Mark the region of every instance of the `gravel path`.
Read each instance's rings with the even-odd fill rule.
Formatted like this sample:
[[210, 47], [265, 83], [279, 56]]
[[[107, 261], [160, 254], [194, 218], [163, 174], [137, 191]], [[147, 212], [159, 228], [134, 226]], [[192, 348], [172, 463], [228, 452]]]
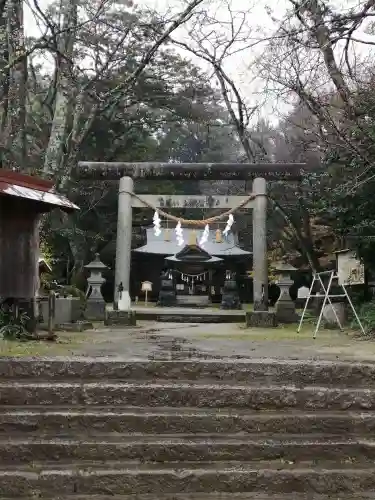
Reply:
[[307, 327], [301, 334], [297, 334], [293, 327], [268, 330], [258, 329], [246, 329], [236, 324], [188, 324], [146, 322], [135, 328], [104, 328], [84, 332], [72, 346], [72, 355], [105, 356], [124, 357], [134, 359], [181, 359], [190, 357], [213, 358], [277, 358], [288, 359], [357, 360], [375, 361], [375, 341], [359, 338], [340, 332], [325, 330], [318, 332], [317, 340], [312, 338], [312, 330]]

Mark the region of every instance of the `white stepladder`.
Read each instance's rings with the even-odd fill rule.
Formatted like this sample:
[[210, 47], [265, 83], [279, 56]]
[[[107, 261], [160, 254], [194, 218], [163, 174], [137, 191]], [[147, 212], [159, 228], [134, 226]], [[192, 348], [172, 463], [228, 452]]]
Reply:
[[[297, 331], [298, 334], [301, 329], [310, 298], [324, 297], [321, 309], [313, 336], [314, 340], [316, 338], [323, 314], [324, 308], [327, 302], [330, 304], [340, 330], [344, 330], [331, 301], [331, 298], [347, 298], [357, 322], [363, 334], [365, 335], [365, 331], [352, 302], [344, 284], [339, 284], [343, 292], [342, 294], [330, 294], [333, 281], [338, 280], [338, 275], [333, 271], [324, 271], [326, 272], [314, 273], [312, 283], [304, 307]], [[316, 282], [319, 282], [324, 293], [312, 294]], [[322, 275], [329, 275], [329, 279], [327, 287], [326, 289], [322, 279]]]

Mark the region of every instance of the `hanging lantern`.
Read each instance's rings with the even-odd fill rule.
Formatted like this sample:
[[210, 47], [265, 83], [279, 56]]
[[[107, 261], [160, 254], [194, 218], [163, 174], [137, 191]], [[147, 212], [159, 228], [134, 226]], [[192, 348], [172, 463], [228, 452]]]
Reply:
[[189, 233], [189, 240], [188, 244], [189, 246], [196, 245], [197, 241], [197, 237], [196, 232], [197, 231], [193, 230]]
[[217, 243], [221, 243], [222, 241], [222, 234], [220, 229], [217, 229], [216, 232], [216, 238], [215, 238]]
[[165, 229], [164, 232], [164, 239], [165, 241], [169, 241], [171, 240], [170, 229]]

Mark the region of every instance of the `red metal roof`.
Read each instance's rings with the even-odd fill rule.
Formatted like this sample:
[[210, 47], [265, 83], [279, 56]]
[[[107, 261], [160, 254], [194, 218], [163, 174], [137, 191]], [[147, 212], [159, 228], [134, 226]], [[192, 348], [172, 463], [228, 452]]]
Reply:
[[0, 168], [0, 195], [17, 197], [43, 203], [52, 206], [60, 207], [63, 210], [68, 211], [80, 209], [79, 207], [72, 203], [64, 196], [53, 191], [53, 182], [42, 179], [38, 177], [22, 174]]

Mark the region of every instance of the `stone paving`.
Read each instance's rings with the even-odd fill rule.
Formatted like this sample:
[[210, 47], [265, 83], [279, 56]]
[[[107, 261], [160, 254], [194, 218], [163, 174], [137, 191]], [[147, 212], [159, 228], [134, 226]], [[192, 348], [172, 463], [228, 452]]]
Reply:
[[373, 340], [337, 331], [325, 330], [318, 332], [317, 340], [312, 338], [312, 328], [307, 326], [301, 334], [297, 334], [294, 326], [269, 330], [264, 329], [246, 329], [240, 324], [189, 324], [144, 322], [133, 328], [100, 328], [80, 334], [75, 334], [74, 341], [69, 348], [71, 355], [106, 356], [114, 356], [132, 359], [179, 359], [188, 357], [195, 358], [264, 358], [332, 360], [354, 360], [375, 361], [375, 344]]

